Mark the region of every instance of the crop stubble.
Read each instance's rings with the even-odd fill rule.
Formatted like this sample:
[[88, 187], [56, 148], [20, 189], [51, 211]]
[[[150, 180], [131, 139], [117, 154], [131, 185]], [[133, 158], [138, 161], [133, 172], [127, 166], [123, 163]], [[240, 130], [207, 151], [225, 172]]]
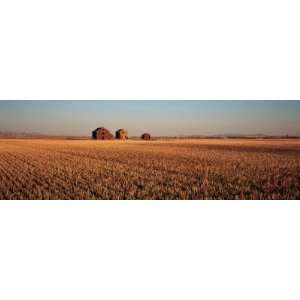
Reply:
[[300, 199], [300, 140], [279, 140], [205, 139], [141, 141], [128, 140], [130, 141], [49, 140], [3, 139], [0, 143], [0, 199]]

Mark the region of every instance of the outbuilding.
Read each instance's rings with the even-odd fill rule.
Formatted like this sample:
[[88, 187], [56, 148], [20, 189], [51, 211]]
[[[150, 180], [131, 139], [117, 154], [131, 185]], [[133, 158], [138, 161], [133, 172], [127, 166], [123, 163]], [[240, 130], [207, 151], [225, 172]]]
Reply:
[[148, 133], [143, 133], [141, 137], [141, 139], [146, 140], [150, 140], [151, 138], [150, 134]]
[[92, 137], [93, 139], [102, 140], [109, 140], [113, 139], [113, 135], [111, 134], [109, 130], [103, 127], [100, 127], [96, 129], [92, 132]]
[[128, 131], [125, 129], [118, 129], [116, 132], [116, 139], [120, 139], [123, 140], [128, 139]]

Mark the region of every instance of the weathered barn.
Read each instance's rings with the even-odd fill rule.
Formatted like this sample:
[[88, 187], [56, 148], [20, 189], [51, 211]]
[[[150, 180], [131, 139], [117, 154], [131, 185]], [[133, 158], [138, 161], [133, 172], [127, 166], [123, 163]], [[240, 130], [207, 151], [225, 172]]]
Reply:
[[125, 129], [120, 129], [116, 131], [116, 138], [119, 139], [128, 139], [128, 131]]
[[103, 127], [100, 127], [96, 129], [92, 132], [92, 137], [93, 139], [104, 140], [109, 140], [113, 139], [113, 135], [111, 134], [109, 130]]
[[148, 133], [143, 133], [141, 137], [141, 139], [146, 140], [150, 140], [151, 138], [150, 134]]

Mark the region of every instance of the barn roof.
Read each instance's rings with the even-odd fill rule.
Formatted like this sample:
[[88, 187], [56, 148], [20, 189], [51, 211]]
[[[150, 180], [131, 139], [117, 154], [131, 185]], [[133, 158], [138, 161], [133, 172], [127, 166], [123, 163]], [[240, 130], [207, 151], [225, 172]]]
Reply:
[[104, 130], [109, 130], [104, 127], [99, 127], [97, 128], [93, 131]]
[[104, 127], [99, 127], [94, 130], [106, 129]]

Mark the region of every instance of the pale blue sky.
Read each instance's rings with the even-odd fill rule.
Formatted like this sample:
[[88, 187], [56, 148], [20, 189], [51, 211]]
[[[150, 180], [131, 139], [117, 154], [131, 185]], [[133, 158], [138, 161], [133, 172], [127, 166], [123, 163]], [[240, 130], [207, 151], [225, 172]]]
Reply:
[[94, 128], [104, 126], [113, 132], [119, 128], [127, 128], [130, 135], [139, 135], [144, 132], [149, 132], [154, 135], [185, 135], [202, 134], [206, 135], [221, 134], [244, 134], [295, 135], [300, 135], [300, 101], [0, 101], [0, 131], [36, 132], [48, 134], [67, 135], [89, 135]]

